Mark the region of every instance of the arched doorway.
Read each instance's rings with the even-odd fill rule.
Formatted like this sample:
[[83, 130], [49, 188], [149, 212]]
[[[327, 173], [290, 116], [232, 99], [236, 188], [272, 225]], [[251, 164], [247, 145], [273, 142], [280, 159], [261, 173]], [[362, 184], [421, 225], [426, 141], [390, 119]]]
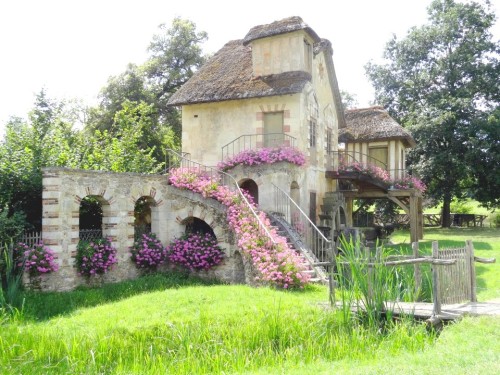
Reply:
[[152, 207], [156, 206], [154, 199], [148, 196], [143, 196], [138, 199], [135, 204], [134, 211], [134, 239], [137, 240], [142, 237], [143, 234], [147, 234], [152, 232]]
[[252, 197], [255, 204], [259, 204], [259, 195], [258, 186], [254, 180], [250, 179], [246, 179], [239, 183], [240, 188], [245, 191]]
[[216, 238], [215, 234], [213, 230], [208, 223], [207, 223], [203, 220], [196, 217], [189, 217], [182, 221], [182, 224], [186, 225], [185, 226], [185, 234], [196, 233], [209, 234], [214, 238]]
[[80, 203], [79, 212], [79, 239], [90, 241], [103, 238], [105, 234], [103, 229], [105, 221], [109, 219], [109, 204], [102, 196], [90, 195], [83, 198]]

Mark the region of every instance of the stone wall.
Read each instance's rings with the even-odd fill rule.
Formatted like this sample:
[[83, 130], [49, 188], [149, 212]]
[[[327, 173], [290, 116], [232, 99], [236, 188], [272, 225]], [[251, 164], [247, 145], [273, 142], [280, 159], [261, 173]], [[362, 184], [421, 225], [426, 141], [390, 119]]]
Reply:
[[130, 248], [133, 244], [134, 234], [134, 210], [136, 201], [143, 196], [154, 202], [151, 208], [152, 230], [165, 245], [184, 233], [185, 229], [184, 221], [190, 217], [195, 217], [203, 220], [212, 227], [221, 248], [225, 249], [226, 257], [225, 262], [204, 275], [232, 282], [250, 282], [250, 270], [237, 251], [232, 233], [227, 226], [225, 208], [213, 199], [205, 199], [194, 193], [180, 190], [167, 184], [167, 176], [75, 170], [60, 168], [45, 168], [43, 172], [43, 202], [42, 237], [45, 244], [55, 251], [60, 268], [57, 272], [43, 276], [42, 285], [43, 290], [70, 290], [87, 282], [87, 278], [79, 275], [75, 267], [76, 250], [79, 239], [79, 218], [80, 202], [87, 196], [97, 197], [103, 204], [103, 235], [111, 239], [112, 245], [117, 248], [118, 264], [108, 273], [103, 276], [101, 281], [112, 282], [138, 277], [138, 271], [130, 259]]

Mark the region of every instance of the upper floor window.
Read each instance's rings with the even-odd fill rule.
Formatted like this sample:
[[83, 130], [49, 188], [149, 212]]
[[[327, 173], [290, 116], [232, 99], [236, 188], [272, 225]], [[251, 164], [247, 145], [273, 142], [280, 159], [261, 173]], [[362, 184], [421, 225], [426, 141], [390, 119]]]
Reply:
[[316, 120], [312, 119], [309, 122], [309, 146], [312, 147], [316, 147], [317, 129], [317, 125]]
[[333, 143], [333, 134], [331, 129], [327, 129], [326, 134], [326, 151], [327, 153], [331, 153], [333, 150], [332, 141]]

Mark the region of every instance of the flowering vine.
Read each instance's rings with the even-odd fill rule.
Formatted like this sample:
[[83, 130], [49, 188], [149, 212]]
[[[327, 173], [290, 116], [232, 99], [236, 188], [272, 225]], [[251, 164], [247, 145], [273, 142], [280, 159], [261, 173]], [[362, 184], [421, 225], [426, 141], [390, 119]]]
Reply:
[[154, 233], [142, 234], [141, 239], [135, 241], [131, 249], [131, 260], [135, 263], [138, 268], [153, 271], [159, 266], [165, 262], [167, 258], [167, 250], [156, 237]]
[[[227, 220], [230, 227], [237, 235], [237, 245], [241, 250], [251, 261], [258, 273], [258, 278], [263, 281], [284, 288], [301, 287], [309, 281], [309, 275], [305, 273], [306, 266], [295, 251], [290, 248], [285, 238], [277, 234], [276, 230], [270, 227], [270, 223], [264, 212], [258, 212], [259, 219], [268, 229], [275, 243], [273, 243], [260, 227], [258, 220], [254, 217], [249, 206], [238, 193], [231, 191], [229, 187], [219, 184], [216, 178], [212, 178], [196, 168], [178, 168], [170, 171], [169, 180], [172, 185], [181, 189], [191, 190], [208, 198], [214, 198], [227, 208]], [[250, 197], [245, 195], [250, 204], [255, 208]]]
[[339, 166], [339, 172], [358, 172], [372, 177], [388, 184], [392, 186], [396, 189], [416, 189], [422, 192], [425, 192], [426, 188], [425, 184], [418, 178], [413, 176], [409, 176], [397, 179], [392, 179], [390, 176], [388, 171], [380, 167], [375, 165], [356, 162], [348, 163], [341, 162]]
[[225, 252], [218, 246], [217, 241], [212, 235], [208, 233], [204, 234], [200, 233], [191, 233], [185, 235], [178, 239], [174, 240], [168, 248], [168, 257], [171, 263], [176, 264], [192, 271], [197, 270], [207, 270], [221, 263]]
[[28, 272], [31, 277], [35, 277], [44, 274], [57, 271], [59, 267], [55, 260], [55, 256], [54, 252], [40, 241], [31, 248], [27, 245], [23, 243], [19, 243], [16, 245], [15, 252], [17, 255], [16, 259], [18, 268], [24, 266], [25, 271]]
[[90, 276], [99, 274], [103, 274], [110, 270], [117, 261], [116, 255], [117, 251], [111, 244], [110, 240], [107, 238], [90, 241], [80, 241], [77, 246], [77, 252], [75, 260], [78, 271], [81, 275]]
[[279, 146], [280, 147], [253, 149], [245, 150], [239, 153], [228, 160], [219, 162], [217, 168], [226, 171], [238, 165], [256, 165], [276, 163], [282, 161], [286, 161], [299, 166], [304, 165], [306, 160], [305, 155], [299, 150], [293, 147]]

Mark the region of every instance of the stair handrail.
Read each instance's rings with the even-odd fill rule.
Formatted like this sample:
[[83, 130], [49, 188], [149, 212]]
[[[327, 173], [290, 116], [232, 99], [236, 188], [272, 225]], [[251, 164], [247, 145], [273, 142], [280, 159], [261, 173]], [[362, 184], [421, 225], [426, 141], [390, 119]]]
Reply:
[[[273, 237], [269, 231], [266, 226], [259, 217], [249, 202], [233, 176], [223, 171], [217, 169], [213, 167], [207, 166], [189, 159], [180, 154], [176, 151], [171, 149], [166, 149], [167, 153], [173, 155], [177, 157], [181, 164], [184, 161], [188, 163], [188, 169], [192, 163], [196, 166], [201, 170], [202, 167], [204, 171], [210, 170], [211, 174], [227, 176], [234, 184], [236, 190], [247, 206], [250, 210], [255, 219], [256, 219], [260, 229], [264, 231], [265, 234], [269, 239], [274, 247], [277, 244]], [[170, 164], [170, 157], [169, 160], [169, 170], [172, 168]], [[228, 187], [230, 185], [225, 184], [223, 180], [222, 183]]]
[[[319, 234], [322, 239], [328, 243], [332, 242], [324, 236], [324, 235], [310, 219], [303, 211], [297, 203], [284, 191], [273, 183], [272, 184], [275, 188], [277, 190], [286, 196], [291, 203], [297, 208], [300, 213], [301, 216], [306, 218], [306, 219], [314, 230]], [[275, 201], [275, 202], [277, 206], [277, 202]]]

